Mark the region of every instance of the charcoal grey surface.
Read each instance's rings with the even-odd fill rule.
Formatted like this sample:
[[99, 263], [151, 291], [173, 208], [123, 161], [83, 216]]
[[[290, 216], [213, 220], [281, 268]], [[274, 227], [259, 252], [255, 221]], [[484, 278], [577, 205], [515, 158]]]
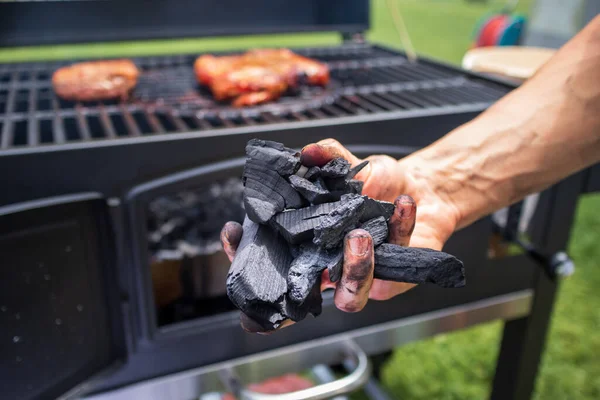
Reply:
[[221, 251], [220, 233], [221, 229], [226, 222], [231, 221], [242, 223], [245, 217], [243, 202], [244, 187], [240, 178], [229, 178], [208, 184], [161, 196], [150, 201], [147, 208], [146, 217], [148, 248], [152, 258], [156, 260], [175, 259], [181, 259], [186, 256], [207, 255]]
[[246, 164], [244, 170], [244, 204], [247, 215], [254, 222], [264, 224], [271, 220], [273, 216], [287, 208], [296, 208], [301, 207], [304, 203], [301, 197], [284, 178], [279, 175], [276, 171], [267, 169], [263, 165], [249, 161]]
[[314, 229], [314, 236], [313, 243], [324, 248], [329, 249], [339, 246], [342, 242], [344, 237], [348, 232], [357, 227], [365, 206], [365, 200], [363, 196], [352, 194], [343, 195], [339, 203], [340, 205], [328, 214], [323, 217], [318, 225]]
[[304, 176], [304, 178], [311, 181], [321, 176], [321, 171], [320, 167], [316, 167], [316, 166], [308, 169], [308, 170]]
[[349, 170], [345, 177], [347, 180], [351, 180], [364, 168], [369, 164], [369, 160], [365, 160]]
[[365, 205], [361, 219], [361, 223], [377, 217], [383, 216], [387, 222], [393, 214], [395, 207], [393, 203], [372, 199], [366, 196], [363, 196], [365, 200]]
[[350, 170], [350, 163], [346, 160], [342, 158], [334, 158], [321, 168], [321, 176], [328, 178], [341, 178], [346, 177]]
[[455, 257], [447, 253], [425, 248], [404, 247], [388, 243], [384, 243], [375, 249], [375, 262], [374, 277], [378, 279], [419, 284], [432, 283], [442, 287], [449, 288], [463, 287], [466, 283], [464, 267], [462, 262]]
[[362, 181], [356, 180], [352, 179], [354, 180], [350, 180], [347, 182], [347, 186], [350, 192], [353, 193], [358, 194], [362, 194], [363, 186], [364, 188], [364, 182]]
[[272, 226], [291, 244], [299, 244], [313, 239], [314, 235], [314, 230], [321, 222], [323, 218], [337, 208], [341, 206], [341, 202], [326, 203], [294, 210], [285, 211], [276, 215], [272, 222]]
[[285, 177], [296, 173], [300, 167], [300, 154], [294, 150], [286, 148], [283, 144], [271, 141], [255, 139], [251, 139], [246, 146], [246, 153], [248, 158], [260, 161], [265, 164], [268, 169], [276, 171], [280, 175]]
[[342, 249], [335, 249], [328, 251], [313, 244], [300, 245], [300, 254], [292, 261], [288, 275], [288, 294], [291, 300], [299, 304], [304, 303], [314, 286], [320, 278], [322, 272], [326, 269], [332, 269], [336, 267], [342, 258]]
[[383, 216], [381, 216], [369, 220], [360, 225], [360, 228], [366, 230], [372, 236], [374, 248], [378, 246], [386, 241], [388, 236], [388, 226], [387, 222]]
[[331, 202], [339, 200], [342, 194], [341, 192], [336, 192], [332, 193], [320, 186], [315, 185], [314, 183], [304, 178], [292, 174], [289, 178], [290, 185], [307, 200], [312, 204], [321, 204], [327, 202]]
[[226, 284], [228, 297], [242, 312], [268, 330], [274, 329], [286, 319], [297, 321], [303, 319], [309, 311], [316, 311], [321, 306], [305, 301], [301, 307], [287, 298], [287, 279], [292, 259], [288, 246], [283, 239], [267, 226], [257, 224], [246, 218], [243, 225], [243, 235], [228, 275]]
[[[334, 254], [336, 256], [332, 258], [331, 262], [328, 267], [329, 276], [330, 282], [337, 282], [341, 277], [343, 269], [343, 252], [344, 254], [343, 248], [335, 249], [338, 252]], [[334, 250], [330, 250], [330, 252], [332, 251]]]

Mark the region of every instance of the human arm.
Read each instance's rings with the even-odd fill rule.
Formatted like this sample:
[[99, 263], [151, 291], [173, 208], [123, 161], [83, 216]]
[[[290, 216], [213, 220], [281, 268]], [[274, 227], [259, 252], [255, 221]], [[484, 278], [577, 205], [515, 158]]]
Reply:
[[[416, 203], [416, 221], [402, 241], [404, 245], [440, 250], [452, 233], [493, 212], [547, 187], [567, 176], [600, 161], [600, 17], [597, 17], [574, 38], [559, 50], [537, 74], [471, 121], [457, 128], [436, 142], [400, 160], [382, 155], [368, 157], [369, 163], [355, 178], [365, 181], [363, 193], [377, 199], [393, 201], [401, 194], [409, 194]], [[363, 290], [351, 293], [340, 283], [329, 283], [325, 272], [323, 286], [336, 288], [336, 305], [342, 310], [360, 311], [368, 299], [384, 300], [406, 291], [415, 285], [377, 280], [365, 273], [357, 283]], [[353, 155], [337, 141], [329, 139], [305, 147], [301, 152], [304, 165], [322, 165], [334, 157], [344, 157], [354, 166], [362, 161]], [[370, 257], [356, 258], [345, 257], [344, 273], [352, 274]], [[233, 258], [235, 243], [228, 244], [225, 239], [224, 244]]]

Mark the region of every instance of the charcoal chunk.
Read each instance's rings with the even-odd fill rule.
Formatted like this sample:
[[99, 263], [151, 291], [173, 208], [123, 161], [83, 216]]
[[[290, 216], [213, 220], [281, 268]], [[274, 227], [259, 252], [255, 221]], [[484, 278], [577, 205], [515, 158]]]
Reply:
[[322, 218], [320, 222], [314, 229], [314, 234], [313, 243], [327, 249], [331, 249], [340, 245], [347, 232], [357, 227], [365, 206], [365, 200], [363, 196], [351, 194], [345, 194], [340, 201], [340, 205], [331, 212]]
[[395, 207], [393, 203], [386, 202], [373, 199], [367, 196], [363, 196], [365, 201], [365, 205], [363, 213], [361, 217], [361, 223], [377, 217], [383, 216], [387, 222], [393, 214]]
[[334, 158], [321, 168], [321, 176], [329, 178], [343, 178], [349, 173], [350, 167], [350, 163], [346, 160], [342, 158]]
[[315, 166], [308, 169], [308, 170], [304, 176], [305, 179], [313, 181], [315, 179], [320, 177], [321, 175], [321, 170], [320, 168]]
[[300, 153], [291, 149], [285, 147], [283, 144], [266, 140], [252, 139], [247, 143], [246, 150], [247, 157], [264, 163], [266, 169], [272, 170], [276, 171], [279, 175], [286, 177], [296, 173], [300, 167]]
[[322, 203], [335, 201], [340, 199], [341, 195], [340, 193], [332, 193], [327, 190], [315, 185], [315, 184], [306, 179], [299, 177], [295, 175], [291, 175], [289, 179], [291, 186], [297, 191], [306, 199], [312, 204], [322, 204]]
[[324, 177], [323, 180], [327, 189], [332, 192], [337, 191], [341, 191], [347, 193], [348, 191], [348, 181], [343, 177]]
[[445, 288], [463, 287], [466, 282], [463, 262], [448, 253], [425, 248], [404, 247], [388, 243], [384, 243], [375, 249], [375, 260], [374, 277], [378, 279], [419, 284], [432, 283]]
[[345, 175], [346, 180], [351, 180], [370, 162], [367, 160], [365, 160], [349, 170], [348, 174]]
[[352, 179], [352, 180], [347, 181], [347, 186], [350, 193], [358, 194], [362, 194], [362, 191], [364, 186], [364, 182], [362, 181]]
[[287, 208], [297, 208], [302, 207], [304, 203], [301, 197], [286, 180], [279, 175], [275, 171], [261, 168], [255, 164], [251, 163], [247, 163], [244, 170], [244, 179], [245, 183], [244, 198], [244, 206], [247, 214], [252, 221], [258, 223], [265, 224], [276, 214]]
[[335, 252], [328, 267], [329, 278], [331, 282], [337, 282], [341, 278], [343, 267], [343, 246], [337, 249], [333, 249], [329, 251], [330, 253]]
[[299, 244], [313, 239], [315, 227], [321, 223], [322, 219], [337, 208], [341, 206], [341, 202], [336, 202], [332, 203], [326, 203], [294, 210], [285, 211], [276, 215], [271, 222], [272, 226], [283, 236], [288, 243], [293, 244]]
[[338, 248], [331, 251], [319, 248], [313, 244], [301, 245], [299, 256], [292, 261], [289, 272], [288, 279], [288, 294], [291, 300], [299, 304], [303, 304], [308, 297], [313, 287], [320, 278], [323, 271], [328, 268], [334, 268], [339, 261], [341, 252]]
[[243, 235], [226, 280], [227, 294], [231, 301], [246, 315], [263, 327], [266, 331], [275, 329], [286, 319], [297, 321], [304, 319], [309, 312], [320, 312], [320, 300], [313, 294], [310, 302], [306, 302], [301, 306], [291, 301], [287, 295], [287, 280], [292, 259], [286, 242], [267, 226], [257, 224], [246, 218], [243, 225]]
[[360, 225], [360, 228], [366, 230], [372, 236], [373, 242], [373, 246], [376, 247], [383, 243], [387, 240], [388, 234], [388, 226], [385, 219], [382, 215], [381, 217], [374, 218]]

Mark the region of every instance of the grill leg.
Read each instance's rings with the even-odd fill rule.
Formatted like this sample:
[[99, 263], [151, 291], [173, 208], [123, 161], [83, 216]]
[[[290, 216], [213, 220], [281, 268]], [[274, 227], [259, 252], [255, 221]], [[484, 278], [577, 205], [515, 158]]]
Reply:
[[[491, 400], [527, 400], [531, 398], [533, 392], [541, 358], [545, 345], [555, 300], [558, 284], [552, 280], [539, 268], [536, 273], [537, 277], [534, 286], [535, 293], [530, 315], [526, 317], [505, 322], [505, 326], [492, 389]], [[552, 190], [552, 205], [546, 217], [548, 224], [544, 226], [543, 233], [546, 238], [541, 238], [548, 252], [554, 252], [565, 248], [568, 241], [570, 232], [579, 195], [583, 186], [583, 174], [579, 173], [558, 183]]]
[[557, 284], [549, 279], [543, 272], [539, 270], [531, 313], [526, 317], [505, 322], [502, 341], [498, 358], [491, 396], [491, 400], [526, 400], [531, 399], [541, 359], [544, 349], [557, 289]]

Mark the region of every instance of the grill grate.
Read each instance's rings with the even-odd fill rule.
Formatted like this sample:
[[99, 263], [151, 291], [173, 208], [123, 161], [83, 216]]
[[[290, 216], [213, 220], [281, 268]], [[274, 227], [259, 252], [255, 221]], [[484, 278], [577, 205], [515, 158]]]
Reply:
[[131, 99], [123, 102], [116, 101], [81, 103], [66, 101], [56, 97], [51, 86], [52, 71], [70, 62], [10, 64], [0, 65], [0, 151], [12, 148], [57, 145], [73, 142], [81, 142], [151, 135], [179, 133], [289, 122], [297, 122], [408, 110], [445, 108], [468, 105], [487, 105], [504, 95], [508, 89], [473, 79], [454, 70], [421, 63], [413, 64], [398, 54], [368, 45], [345, 45], [347, 46], [296, 50], [301, 54], [327, 62], [331, 70], [331, 83], [326, 89], [309, 87], [293, 95], [285, 96], [276, 103], [242, 110], [215, 103], [207, 90], [198, 86], [193, 75], [193, 65], [196, 55], [132, 58], [144, 73]]

